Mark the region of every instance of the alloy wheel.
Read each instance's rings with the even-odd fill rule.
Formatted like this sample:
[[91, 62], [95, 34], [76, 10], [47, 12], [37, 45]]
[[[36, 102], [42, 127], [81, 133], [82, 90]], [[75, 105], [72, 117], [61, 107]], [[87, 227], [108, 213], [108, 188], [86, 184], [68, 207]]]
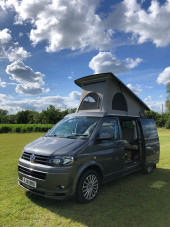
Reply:
[[82, 186], [82, 190], [83, 196], [86, 198], [84, 199], [91, 200], [95, 197], [98, 192], [99, 184], [97, 176], [93, 175], [95, 174], [91, 174], [87, 176], [84, 181]]

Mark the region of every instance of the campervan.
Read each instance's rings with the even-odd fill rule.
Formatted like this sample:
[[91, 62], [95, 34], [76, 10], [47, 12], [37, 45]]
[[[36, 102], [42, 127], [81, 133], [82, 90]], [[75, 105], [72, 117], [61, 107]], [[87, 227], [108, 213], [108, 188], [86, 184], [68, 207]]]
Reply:
[[82, 89], [80, 101], [76, 113], [68, 115], [43, 136], [24, 147], [18, 165], [18, 182], [21, 187], [35, 194], [50, 198], [63, 199], [74, 197], [79, 203], [89, 203], [97, 197], [101, 185], [105, 183], [134, 172], [141, 170], [148, 174], [152, 172], [159, 160], [160, 150], [159, 139], [156, 126], [154, 120], [145, 118], [144, 110], [149, 110], [147, 105], [141, 100], [121, 81], [116, 76], [111, 73], [106, 73], [88, 76], [78, 79], [74, 82]]

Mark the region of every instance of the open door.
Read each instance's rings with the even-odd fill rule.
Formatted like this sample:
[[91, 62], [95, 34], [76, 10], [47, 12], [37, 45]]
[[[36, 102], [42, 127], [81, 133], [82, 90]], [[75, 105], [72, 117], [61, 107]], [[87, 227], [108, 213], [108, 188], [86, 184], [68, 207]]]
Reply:
[[142, 140], [142, 149], [144, 165], [147, 165], [151, 163], [151, 164], [155, 164], [159, 162], [160, 147], [159, 143], [159, 139], [157, 131], [157, 128], [155, 123], [153, 119], [148, 119], [142, 118], [144, 119], [140, 119], [141, 128]]
[[139, 165], [141, 159], [140, 155], [139, 142], [139, 137], [138, 132], [137, 123], [135, 118], [131, 118], [121, 117], [120, 119], [120, 123], [122, 134], [123, 143], [124, 147], [124, 168], [131, 168], [135, 167]]

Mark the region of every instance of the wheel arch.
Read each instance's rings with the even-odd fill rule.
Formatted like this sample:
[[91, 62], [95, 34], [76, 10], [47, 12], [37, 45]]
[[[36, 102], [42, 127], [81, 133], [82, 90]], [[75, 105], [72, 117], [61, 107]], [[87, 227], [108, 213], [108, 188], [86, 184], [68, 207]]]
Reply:
[[76, 192], [77, 184], [80, 178], [84, 172], [90, 169], [94, 170], [99, 174], [101, 182], [102, 182], [103, 176], [103, 170], [101, 166], [99, 166], [101, 165], [95, 162], [89, 162], [91, 163], [86, 163], [86, 165], [82, 166], [79, 170], [76, 177], [75, 178], [73, 186], [73, 191]]

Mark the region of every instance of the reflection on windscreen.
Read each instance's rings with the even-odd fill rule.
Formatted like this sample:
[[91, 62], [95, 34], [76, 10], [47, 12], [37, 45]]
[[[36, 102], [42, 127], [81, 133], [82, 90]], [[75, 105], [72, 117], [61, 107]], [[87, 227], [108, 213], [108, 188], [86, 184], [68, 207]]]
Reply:
[[49, 137], [52, 136], [68, 138], [85, 138], [83, 139], [89, 138], [89, 137], [92, 133], [99, 119], [100, 118], [92, 117], [76, 117], [72, 118], [65, 118], [52, 128], [52, 129], [45, 135]]

